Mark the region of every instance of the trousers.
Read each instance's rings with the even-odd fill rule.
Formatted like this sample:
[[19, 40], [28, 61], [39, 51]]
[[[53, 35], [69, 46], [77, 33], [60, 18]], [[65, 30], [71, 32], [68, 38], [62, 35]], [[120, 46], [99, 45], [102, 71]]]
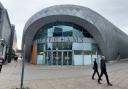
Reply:
[[1, 64], [0, 67], [0, 71], [1, 73], [2, 66]]
[[108, 85], [110, 83], [109, 80], [108, 75], [106, 71], [101, 71], [101, 73], [99, 77], [98, 82], [100, 82], [101, 78], [103, 75], [104, 74], [106, 78]]
[[99, 73], [97, 69], [95, 69], [93, 75], [92, 74], [92, 78], [93, 80], [95, 75], [97, 72], [97, 74], [99, 78]]

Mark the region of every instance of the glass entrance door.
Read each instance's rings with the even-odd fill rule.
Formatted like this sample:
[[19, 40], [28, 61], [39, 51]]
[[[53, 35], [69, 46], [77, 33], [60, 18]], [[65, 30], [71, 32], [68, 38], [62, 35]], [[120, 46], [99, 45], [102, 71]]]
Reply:
[[68, 51], [62, 50], [64, 51], [60, 50], [56, 50], [58, 51], [46, 51], [45, 54], [45, 64], [50, 65], [72, 65], [72, 51]]
[[72, 52], [70, 51], [64, 51], [63, 54], [63, 65], [72, 65]]
[[61, 51], [57, 51], [53, 52], [53, 65], [61, 65], [62, 53]]
[[51, 63], [51, 58], [52, 60], [51, 55], [52, 57], [51, 53], [52, 52], [46, 51], [45, 54], [45, 64], [50, 65]]

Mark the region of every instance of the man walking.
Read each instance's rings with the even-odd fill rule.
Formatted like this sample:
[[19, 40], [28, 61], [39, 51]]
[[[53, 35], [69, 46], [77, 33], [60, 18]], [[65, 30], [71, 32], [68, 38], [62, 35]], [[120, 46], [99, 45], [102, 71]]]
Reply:
[[96, 58], [94, 58], [94, 62], [93, 67], [94, 72], [92, 76], [93, 81], [94, 79], [95, 74], [96, 72], [99, 78], [98, 66], [97, 61], [96, 63]]
[[112, 86], [112, 85], [109, 81], [108, 75], [106, 69], [106, 63], [105, 56], [102, 56], [101, 61], [100, 65], [101, 63], [100, 68], [101, 66], [101, 73], [98, 80], [98, 83], [101, 84], [100, 80], [101, 80], [102, 75], [104, 74], [106, 78], [108, 86]]
[[0, 73], [2, 68], [2, 67], [4, 60], [3, 56], [0, 56]]

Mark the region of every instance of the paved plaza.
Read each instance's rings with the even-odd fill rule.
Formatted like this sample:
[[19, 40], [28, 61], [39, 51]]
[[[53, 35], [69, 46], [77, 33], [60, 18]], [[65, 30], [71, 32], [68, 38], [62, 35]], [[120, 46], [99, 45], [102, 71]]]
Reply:
[[[107, 86], [106, 80], [104, 75], [101, 82], [103, 83], [101, 85], [97, 83], [97, 76], [95, 77], [96, 79], [94, 80], [91, 79], [91, 76], [93, 72], [92, 67], [92, 65], [82, 66], [51, 66], [39, 65], [25, 64], [25, 73], [24, 82], [24, 86], [30, 87], [30, 89], [128, 89], [128, 61], [122, 61], [118, 62], [112, 62], [107, 64], [107, 67], [109, 78], [113, 86]], [[0, 89], [11, 89], [14, 87], [18, 87], [20, 86], [21, 72], [21, 62], [19, 61], [18, 63], [14, 62], [8, 64], [3, 66], [3, 69], [1, 74], [0, 72]]]

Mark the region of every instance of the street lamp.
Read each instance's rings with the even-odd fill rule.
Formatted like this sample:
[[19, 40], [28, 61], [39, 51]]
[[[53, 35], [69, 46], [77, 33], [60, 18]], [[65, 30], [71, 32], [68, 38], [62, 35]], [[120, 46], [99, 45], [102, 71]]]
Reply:
[[22, 69], [21, 78], [21, 82], [20, 89], [24, 88], [23, 87], [24, 75], [24, 68], [25, 60], [25, 56], [24, 49], [25, 51], [25, 46], [24, 44], [22, 51]]

